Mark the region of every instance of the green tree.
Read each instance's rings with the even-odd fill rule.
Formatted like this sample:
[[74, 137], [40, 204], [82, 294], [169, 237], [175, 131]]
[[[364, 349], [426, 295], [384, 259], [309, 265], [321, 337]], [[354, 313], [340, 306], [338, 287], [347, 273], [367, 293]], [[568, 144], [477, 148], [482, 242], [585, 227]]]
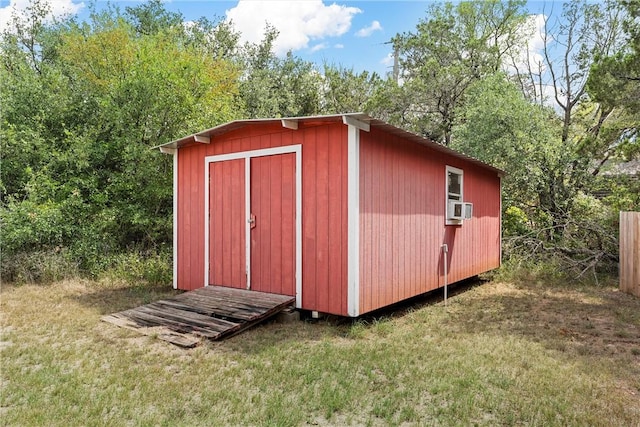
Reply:
[[535, 67], [528, 66], [525, 71], [518, 70], [515, 76], [523, 91], [531, 100], [540, 104], [551, 105], [559, 112], [562, 122], [562, 140], [567, 152], [577, 156], [571, 168], [566, 171], [570, 186], [588, 187], [589, 175], [597, 175], [600, 168], [592, 169], [593, 161], [605, 162], [615, 151], [617, 139], [625, 132], [627, 118], [609, 104], [596, 101], [587, 94], [587, 83], [590, 77], [591, 68], [597, 65], [601, 58], [626, 48], [622, 33], [623, 11], [618, 2], [608, 1], [603, 3], [569, 2], [564, 4], [558, 15], [552, 10], [545, 16], [541, 62]]
[[619, 131], [616, 142], [618, 153], [622, 159], [629, 159], [640, 154], [640, 144], [637, 139], [640, 131], [640, 6], [638, 2], [627, 1], [623, 3], [627, 11], [623, 26], [626, 36], [626, 42], [624, 47], [607, 56], [605, 52], [592, 64], [587, 85], [588, 92], [594, 101], [600, 103], [604, 109], [609, 110], [626, 119], [618, 127]]
[[[564, 224], [573, 211], [573, 205], [579, 192], [590, 194], [597, 182], [596, 178], [602, 165], [620, 149], [619, 140], [626, 134], [630, 117], [624, 112], [604, 103], [594, 101], [587, 93], [587, 84], [591, 67], [604, 55], [624, 48], [624, 41], [621, 37], [622, 11], [617, 2], [594, 3], [582, 2], [569, 2], [564, 4], [559, 14], [555, 15], [552, 10], [544, 19], [543, 45], [539, 64], [533, 66], [530, 61], [521, 69], [517, 68], [513, 78], [530, 101], [542, 106], [552, 106], [557, 113], [557, 123], [560, 128], [560, 141], [563, 154], [562, 161], [549, 164], [546, 171], [548, 183], [545, 191], [540, 193], [540, 208], [551, 216], [553, 228], [557, 228]], [[516, 46], [511, 49], [512, 65], [518, 61], [513, 58], [514, 53], [522, 59], [522, 48], [527, 58], [532, 58], [527, 46]]]
[[607, 205], [583, 192], [577, 177], [569, 177], [566, 172], [574, 169], [574, 163], [582, 160], [579, 153], [567, 151], [562, 138], [562, 118], [551, 108], [530, 102], [507, 76], [497, 73], [473, 84], [468, 90], [467, 102], [457, 110], [458, 118], [454, 131], [452, 146], [468, 154], [504, 169], [507, 173], [503, 180], [503, 212], [506, 256], [548, 261], [560, 266], [575, 277], [597, 269], [610, 268], [617, 258], [614, 221], [615, 213]]
[[182, 26], [184, 18], [181, 13], [166, 11], [161, 0], [150, 0], [145, 3], [134, 7], [125, 7], [125, 14], [126, 18], [133, 26], [138, 35], [152, 35], [172, 29], [175, 30]]
[[321, 109], [324, 114], [331, 114], [355, 112], [370, 112], [373, 107], [369, 104], [371, 99], [381, 86], [383, 82], [378, 74], [365, 71], [357, 73], [353, 70], [334, 65], [324, 64], [322, 76], [322, 92]]
[[558, 130], [559, 121], [553, 110], [530, 103], [513, 83], [503, 73], [497, 73], [476, 82], [468, 88], [468, 101], [457, 110], [458, 118], [454, 127], [452, 147], [504, 170], [506, 175], [503, 181], [504, 209], [513, 206], [524, 211], [531, 219], [542, 206], [541, 200], [547, 197], [546, 190], [550, 185], [550, 170], [564, 158]]
[[525, 20], [524, 2], [519, 0], [493, 1], [436, 4], [430, 7], [427, 18], [420, 21], [415, 32], [397, 35], [392, 41], [396, 54], [399, 58], [399, 81], [395, 87], [391, 85], [386, 88], [394, 97], [394, 103], [389, 104], [389, 109], [401, 111], [399, 124], [446, 145], [450, 143], [456, 108], [464, 103], [465, 92], [472, 83], [500, 69], [504, 58], [511, 45], [517, 42], [518, 26]]
[[[605, 110], [610, 110], [611, 114], [600, 125], [610, 136], [610, 147], [599, 162], [597, 170], [608, 164], [634, 160], [640, 156], [640, 97], [640, 3], [631, 1], [622, 2], [627, 13], [622, 25], [626, 38], [625, 45], [612, 54], [599, 57], [592, 65], [587, 83], [588, 95]], [[599, 178], [596, 184], [602, 191], [610, 193], [606, 200], [617, 210], [640, 210], [640, 182], [617, 172], [614, 165], [614, 173]]]
[[267, 27], [264, 38], [258, 45], [246, 44], [243, 49], [244, 63], [244, 74], [240, 80], [240, 98], [243, 105], [244, 115], [249, 118], [270, 117], [284, 117], [305, 116], [317, 114], [319, 110], [320, 82], [320, 75], [313, 64], [296, 57], [290, 52], [283, 58], [278, 58], [273, 52], [273, 44], [279, 33], [272, 27]]
[[6, 32], [2, 37], [2, 86], [0, 92], [3, 108], [2, 122], [3, 164], [1, 175], [3, 192], [0, 219], [8, 231], [3, 234], [3, 263], [13, 255], [27, 251], [69, 248], [74, 259], [87, 271], [100, 271], [113, 255], [133, 247], [147, 249], [171, 242], [171, 161], [150, 148], [186, 134], [236, 118], [238, 67], [229, 60], [209, 55], [193, 43], [181, 25], [166, 25], [162, 11], [143, 24], [154, 31], [140, 31], [138, 17], [131, 22], [115, 10], [92, 14], [92, 22], [78, 24], [72, 20], [52, 25], [42, 25], [43, 12], [32, 13], [32, 23], [15, 22], [23, 32]]

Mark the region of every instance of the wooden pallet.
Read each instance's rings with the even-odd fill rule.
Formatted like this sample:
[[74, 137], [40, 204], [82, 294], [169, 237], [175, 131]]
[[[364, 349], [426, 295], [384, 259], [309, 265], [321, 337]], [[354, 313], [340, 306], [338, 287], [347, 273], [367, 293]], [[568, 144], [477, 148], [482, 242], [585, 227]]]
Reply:
[[236, 334], [276, 314], [289, 306], [295, 301], [294, 297], [219, 286], [208, 286], [173, 297], [102, 317], [103, 321], [122, 327], [133, 329], [145, 335], [152, 335], [182, 347], [195, 347], [203, 337], [212, 340], [219, 340]]

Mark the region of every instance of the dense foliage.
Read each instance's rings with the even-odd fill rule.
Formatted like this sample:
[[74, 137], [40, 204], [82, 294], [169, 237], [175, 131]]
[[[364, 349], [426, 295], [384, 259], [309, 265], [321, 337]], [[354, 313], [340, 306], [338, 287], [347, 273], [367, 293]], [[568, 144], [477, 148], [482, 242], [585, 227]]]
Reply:
[[47, 26], [42, 21], [41, 4], [35, 3], [27, 20], [16, 20], [15, 29], [4, 34], [2, 40], [2, 177], [3, 272], [11, 268], [12, 255], [27, 252], [65, 251], [81, 271], [98, 272], [106, 267], [112, 256], [127, 250], [158, 250], [170, 242], [171, 212], [170, 159], [152, 153], [150, 148], [182, 134], [234, 118], [238, 70], [230, 61], [215, 58], [188, 40], [188, 36], [173, 26], [156, 26], [141, 32], [134, 14], [123, 16], [111, 11], [93, 15], [90, 23], [63, 22]]
[[525, 43], [528, 18], [521, 0], [433, 4], [415, 30], [392, 38], [398, 65], [388, 77], [327, 64], [321, 67], [288, 53], [283, 59], [272, 52], [277, 30], [268, 28], [260, 44], [243, 44], [228, 21], [203, 19], [187, 23], [181, 15], [167, 11], [159, 0], [132, 7], [94, 11], [88, 23], [70, 19], [53, 23], [46, 21], [47, 2], [36, 0], [0, 37], [0, 141], [3, 159], [0, 174], [0, 218], [2, 230], [2, 277], [9, 280], [47, 280], [62, 275], [119, 272], [154, 281], [165, 281], [170, 273], [171, 217], [171, 159], [150, 148], [181, 136], [237, 118], [277, 117], [364, 111], [504, 168], [504, 222], [507, 256], [515, 260], [550, 260], [574, 276], [611, 268], [617, 260], [617, 210], [640, 210], [640, 183], [606, 172], [610, 164], [638, 158], [640, 24], [638, 3], [567, 3], [558, 17], [545, 16], [546, 41], [541, 63], [531, 64]]

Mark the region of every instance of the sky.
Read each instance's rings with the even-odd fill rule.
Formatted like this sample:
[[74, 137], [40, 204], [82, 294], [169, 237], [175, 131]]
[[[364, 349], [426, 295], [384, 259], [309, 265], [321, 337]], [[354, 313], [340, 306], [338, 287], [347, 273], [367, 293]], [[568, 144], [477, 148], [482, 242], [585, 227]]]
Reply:
[[[264, 26], [267, 21], [279, 30], [280, 34], [275, 44], [275, 52], [281, 56], [290, 50], [298, 57], [319, 64], [325, 62], [353, 69], [358, 72], [365, 70], [383, 75], [391, 71], [393, 63], [389, 41], [398, 33], [414, 31], [419, 20], [426, 16], [426, 10], [434, 1], [375, 1], [271, 0], [267, 1], [251, 0], [229, 1], [183, 0], [167, 0], [164, 5], [168, 10], [181, 13], [187, 21], [205, 17], [211, 19], [230, 19], [241, 33], [243, 41], [258, 42], [264, 33]], [[89, 1], [71, 0], [50, 0], [52, 11], [55, 16], [76, 15], [81, 21], [89, 18]], [[4, 29], [8, 24], [13, 9], [22, 10], [29, 4], [29, 0], [0, 0], [0, 29]], [[532, 14], [540, 13], [543, 7], [549, 8], [553, 1], [530, 1], [528, 7]], [[125, 7], [141, 5], [143, 1], [112, 0], [109, 2], [124, 11]], [[96, 0], [97, 9], [107, 7], [107, 1]]]

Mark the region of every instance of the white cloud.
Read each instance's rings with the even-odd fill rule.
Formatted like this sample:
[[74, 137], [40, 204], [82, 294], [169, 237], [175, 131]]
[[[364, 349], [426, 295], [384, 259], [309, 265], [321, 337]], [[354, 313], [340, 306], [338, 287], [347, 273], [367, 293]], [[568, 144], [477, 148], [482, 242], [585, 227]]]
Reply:
[[353, 15], [363, 12], [357, 8], [334, 4], [325, 5], [322, 0], [292, 1], [256, 1], [240, 0], [235, 7], [226, 11], [226, 17], [233, 22], [235, 27], [241, 34], [241, 40], [245, 42], [257, 43], [263, 39], [266, 22], [279, 31], [279, 35], [274, 44], [274, 50], [277, 55], [284, 55], [289, 49], [293, 51], [309, 47], [309, 40], [315, 40], [343, 35], [350, 29]]
[[547, 17], [541, 13], [536, 15], [530, 15], [525, 23], [519, 29], [519, 36], [524, 39], [527, 43], [520, 44], [511, 50], [503, 65], [503, 69], [511, 74], [521, 73], [527, 75], [531, 72], [534, 77], [535, 87], [530, 87], [531, 97], [535, 95], [535, 99], [542, 100], [545, 104], [557, 107], [555, 100], [555, 94], [553, 85], [548, 83], [550, 77], [547, 68], [544, 56], [545, 43], [551, 43], [552, 39], [551, 35], [547, 34], [545, 26]]
[[336, 45], [335, 43], [334, 48], [338, 49], [342, 49], [344, 48], [344, 44], [339, 43], [337, 44]]
[[[84, 2], [76, 3], [72, 0], [48, 0], [50, 10], [45, 20], [50, 22], [54, 17], [59, 18], [77, 14], [84, 6]], [[5, 29], [9, 29], [14, 14], [24, 18], [26, 9], [28, 8], [31, 2], [30, 0], [10, 0], [9, 5], [4, 7], [0, 8], [0, 31], [4, 31]]]
[[380, 62], [380, 63], [386, 66], [392, 66], [394, 63], [394, 57], [393, 53], [388, 53]]
[[318, 51], [323, 50], [328, 48], [328, 45], [325, 43], [320, 43], [311, 47], [310, 51], [313, 53]]
[[510, 56], [509, 63], [505, 63], [505, 69], [511, 73], [515, 73], [516, 69], [522, 72], [528, 70], [529, 66], [535, 72], [545, 72], [544, 63], [543, 51], [545, 44], [545, 26], [546, 16], [541, 14], [537, 15], [530, 15], [525, 23], [519, 28], [519, 36], [526, 39], [526, 43], [517, 45], [519, 46], [513, 49]]
[[373, 32], [382, 30], [383, 29], [379, 21], [375, 20], [370, 24], [370, 25], [359, 30], [354, 34], [358, 37], [369, 37]]

